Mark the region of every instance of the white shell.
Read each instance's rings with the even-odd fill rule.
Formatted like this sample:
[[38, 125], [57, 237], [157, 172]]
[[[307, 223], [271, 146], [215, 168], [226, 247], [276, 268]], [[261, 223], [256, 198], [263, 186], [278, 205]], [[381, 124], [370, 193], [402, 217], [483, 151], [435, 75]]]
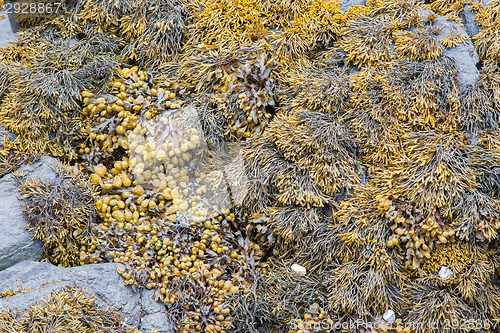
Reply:
[[304, 276], [306, 273], [307, 272], [305, 267], [302, 266], [297, 264], [293, 264], [291, 267], [292, 271], [293, 271], [297, 274], [301, 276]]
[[454, 274], [453, 273], [447, 266], [442, 266], [444, 267], [441, 267], [438, 273], [439, 277], [443, 280], [447, 280], [453, 277]]
[[391, 324], [395, 322], [396, 318], [396, 315], [394, 311], [392, 310], [387, 310], [383, 315], [383, 319], [387, 322]]

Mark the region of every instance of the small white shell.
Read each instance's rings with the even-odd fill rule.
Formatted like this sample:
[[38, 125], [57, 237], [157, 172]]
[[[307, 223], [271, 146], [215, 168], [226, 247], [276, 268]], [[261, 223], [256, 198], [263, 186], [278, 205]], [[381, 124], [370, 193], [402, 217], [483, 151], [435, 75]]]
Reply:
[[444, 267], [441, 267], [438, 273], [438, 274], [441, 279], [446, 281], [447, 280], [453, 277], [454, 274], [453, 273], [447, 266], [442, 266]]
[[300, 276], [304, 276], [306, 273], [307, 272], [305, 267], [302, 266], [297, 264], [293, 264], [291, 267], [292, 271], [293, 271]]
[[383, 315], [383, 319], [387, 322], [391, 324], [395, 322], [396, 318], [396, 315], [394, 311], [392, 310], [387, 310]]

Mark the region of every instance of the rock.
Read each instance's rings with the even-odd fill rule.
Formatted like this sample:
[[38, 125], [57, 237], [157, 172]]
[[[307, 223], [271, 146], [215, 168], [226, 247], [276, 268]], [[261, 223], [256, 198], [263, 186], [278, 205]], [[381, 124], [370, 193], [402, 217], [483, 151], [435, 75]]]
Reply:
[[17, 309], [20, 315], [32, 305], [46, 298], [52, 290], [59, 291], [69, 285], [82, 289], [87, 295], [96, 297], [97, 304], [103, 307], [112, 307], [121, 314], [125, 323], [136, 326], [147, 331], [154, 328], [166, 333], [175, 332], [175, 328], [168, 314], [164, 312], [165, 308], [163, 304], [155, 302], [152, 298], [154, 291], [141, 289], [136, 292], [130, 287], [124, 286], [123, 279], [117, 272], [117, 268], [126, 266], [121, 264], [113, 263], [97, 264], [68, 268], [59, 267], [45, 262], [25, 261], [0, 272], [0, 293], [7, 291], [15, 292], [14, 296], [0, 298], [0, 311], [8, 309]]
[[[479, 58], [471, 41], [468, 41], [453, 48], [445, 48], [444, 55], [454, 59], [458, 72], [458, 76], [460, 81], [460, 85], [462, 89], [471, 84], [474, 84], [479, 77], [479, 72], [476, 65], [479, 60]], [[445, 20], [444, 17], [441, 16], [435, 19], [433, 26], [437, 26], [442, 27], [442, 33], [436, 37], [440, 40], [444, 39], [450, 32], [452, 26], [455, 27], [460, 34], [467, 36], [467, 32], [458, 23]]]
[[360, 5], [361, 6], [366, 4], [366, 0], [340, 0], [340, 7], [343, 12], [345, 12], [351, 7], [356, 5]]
[[292, 271], [296, 273], [297, 275], [302, 276], [306, 275], [306, 268], [302, 266], [297, 264], [293, 264], [291, 267]]
[[141, 291], [141, 306], [144, 312], [148, 314], [152, 314], [160, 312], [165, 310], [165, 308], [164, 304], [160, 302], [156, 302], [153, 298], [155, 291], [154, 289], [148, 290], [149, 289], [145, 289]]
[[476, 18], [476, 14], [474, 13], [470, 10], [471, 6], [472, 5], [466, 5], [461, 15], [465, 30], [469, 37], [472, 37], [479, 33], [480, 29], [481, 28], [477, 25]]
[[448, 280], [454, 276], [454, 274], [451, 269], [450, 270], [447, 266], [442, 266], [438, 272], [439, 277], [443, 280], [445, 281]]
[[11, 41], [17, 38], [17, 36], [14, 31], [12, 25], [10, 18], [10, 14], [8, 18], [6, 13], [5, 14], [5, 10], [0, 10], [0, 15], [4, 14], [6, 17], [4, 19], [0, 20], [0, 47], [4, 47], [8, 45], [9, 41]]
[[[19, 198], [18, 183], [13, 174], [11, 173], [0, 179], [0, 233], [2, 241], [0, 244], [0, 270], [5, 269], [19, 262], [26, 260], [41, 260], [43, 253], [43, 246], [41, 241], [36, 240], [32, 240], [32, 234], [26, 230], [27, 222], [24, 218], [22, 211], [22, 202]], [[36, 179], [41, 179], [52, 183], [56, 181], [57, 175], [53, 169], [56, 164], [56, 160], [50, 157], [42, 157], [40, 160], [32, 165], [23, 165], [15, 172], [23, 173], [27, 176]]]
[[173, 328], [172, 330], [173, 325], [172, 321], [169, 315], [164, 312], [159, 312], [144, 316], [141, 321], [141, 328], [144, 332], [148, 332], [152, 330], [157, 330], [162, 333], [174, 332]]
[[[15, 19], [16, 14], [11, 14], [8, 16], [10, 23], [10, 27], [11, 25], [12, 32], [16, 34], [16, 38], [17, 36], [17, 32], [20, 28], [21, 30], [21, 25]], [[14, 4], [15, 3], [19, 3], [19, 1], [10, 1]], [[4, 2], [5, 4], [5, 1]]]
[[395, 312], [392, 310], [387, 310], [383, 315], [383, 319], [387, 322], [391, 324], [395, 322], [396, 318]]

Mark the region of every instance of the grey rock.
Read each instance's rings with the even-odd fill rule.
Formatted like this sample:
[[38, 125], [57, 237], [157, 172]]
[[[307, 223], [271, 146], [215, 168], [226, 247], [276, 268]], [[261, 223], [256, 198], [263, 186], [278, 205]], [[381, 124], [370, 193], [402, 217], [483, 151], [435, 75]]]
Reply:
[[116, 271], [120, 264], [103, 264], [87, 265], [70, 268], [59, 267], [45, 262], [24, 261], [0, 272], [0, 291], [4, 292], [10, 290], [15, 292], [21, 288], [23, 292], [18, 292], [13, 296], [0, 299], [0, 310], [15, 309], [22, 313], [35, 303], [45, 298], [54, 290], [59, 291], [68, 285], [80, 288], [91, 296], [96, 296], [96, 302], [101, 306], [113, 306], [119, 310], [124, 309], [127, 314], [132, 314], [131, 318], [125, 318], [137, 324], [139, 317], [138, 312], [140, 308], [140, 295], [130, 288], [126, 288], [123, 284], [123, 280]]
[[120, 313], [125, 323], [136, 326], [148, 331], [154, 328], [164, 332], [175, 332], [175, 327], [165, 309], [163, 304], [154, 302], [151, 298], [154, 292], [150, 290], [142, 290], [135, 291], [130, 287], [124, 286], [123, 279], [117, 272], [117, 268], [126, 266], [121, 264], [113, 263], [97, 264], [68, 268], [59, 267], [45, 262], [25, 261], [0, 272], [0, 292], [23, 290], [10, 297], [0, 298], [0, 311], [8, 309], [17, 309], [20, 315], [32, 305], [46, 298], [53, 290], [58, 291], [69, 285], [82, 289], [87, 295], [96, 297], [96, 303], [104, 308], [111, 307]]
[[17, 38], [17, 36], [13, 30], [12, 24], [10, 19], [9, 18], [5, 13], [5, 10], [0, 10], [0, 15], [5, 14], [6, 16], [4, 19], [0, 20], [0, 47], [4, 47], [8, 45], [9, 41], [11, 41]]
[[[13, 173], [0, 178], [0, 270], [2, 270], [24, 260], [41, 260], [43, 253], [43, 243], [37, 240], [32, 240], [32, 234], [26, 230], [27, 222], [24, 217], [22, 211], [22, 202], [19, 198], [18, 183]], [[15, 173], [23, 174], [34, 179], [42, 179], [50, 183], [55, 183], [57, 176], [54, 168], [56, 164], [56, 160], [50, 157], [42, 157], [40, 160], [32, 165], [22, 165]]]
[[462, 20], [464, 24], [465, 31], [466, 31], [469, 37], [472, 37], [479, 33], [480, 29], [481, 28], [477, 25], [476, 18], [476, 14], [470, 10], [471, 6], [472, 5], [466, 5], [461, 15]]
[[155, 301], [153, 298], [155, 294], [155, 290], [154, 289], [148, 290], [149, 289], [145, 289], [141, 291], [141, 306], [143, 310], [146, 314], [151, 314], [163, 311], [165, 310], [165, 307], [163, 303]]
[[[458, 72], [461, 88], [463, 88], [470, 84], [474, 84], [479, 77], [479, 72], [476, 65], [479, 60], [479, 58], [471, 41], [466, 41], [468, 42], [460, 44], [456, 47], [452, 48], [445, 48], [444, 55], [454, 59]], [[437, 36], [439, 40], [443, 39], [450, 33], [451, 27], [455, 27], [460, 34], [467, 35], [467, 32], [458, 23], [445, 20], [441, 15], [433, 23], [434, 26], [442, 27], [441, 35]]]
[[172, 321], [169, 315], [163, 312], [156, 313], [144, 316], [141, 321], [141, 328], [144, 332], [148, 332], [152, 330], [157, 330], [162, 333], [174, 333], [175, 331]]
[[55, 170], [58, 163], [57, 159], [53, 158], [49, 156], [42, 156], [39, 160], [31, 165], [26, 164], [17, 169], [14, 173], [4, 176], [0, 181], [12, 183], [17, 189], [17, 183], [15, 180], [15, 174], [23, 174], [27, 179], [31, 178], [37, 180], [35, 179], [40, 179], [51, 184], [57, 183], [59, 179]]
[[366, 4], [366, 0], [340, 0], [340, 7], [343, 12], [345, 12], [351, 7], [356, 5], [360, 5], [361, 6]]

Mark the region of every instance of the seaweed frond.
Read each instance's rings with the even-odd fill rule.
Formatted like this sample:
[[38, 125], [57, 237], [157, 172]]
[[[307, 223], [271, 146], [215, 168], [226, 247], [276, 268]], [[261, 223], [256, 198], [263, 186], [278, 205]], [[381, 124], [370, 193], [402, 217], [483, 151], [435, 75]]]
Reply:
[[94, 202], [96, 190], [82, 175], [67, 167], [59, 164], [57, 171], [58, 183], [52, 184], [42, 180], [36, 180], [30, 179], [21, 181], [19, 190], [24, 202], [23, 212], [28, 222], [28, 229], [34, 233], [33, 238], [41, 240], [45, 247], [45, 260], [54, 264], [67, 267], [80, 265], [80, 250], [89, 242], [97, 214]]

